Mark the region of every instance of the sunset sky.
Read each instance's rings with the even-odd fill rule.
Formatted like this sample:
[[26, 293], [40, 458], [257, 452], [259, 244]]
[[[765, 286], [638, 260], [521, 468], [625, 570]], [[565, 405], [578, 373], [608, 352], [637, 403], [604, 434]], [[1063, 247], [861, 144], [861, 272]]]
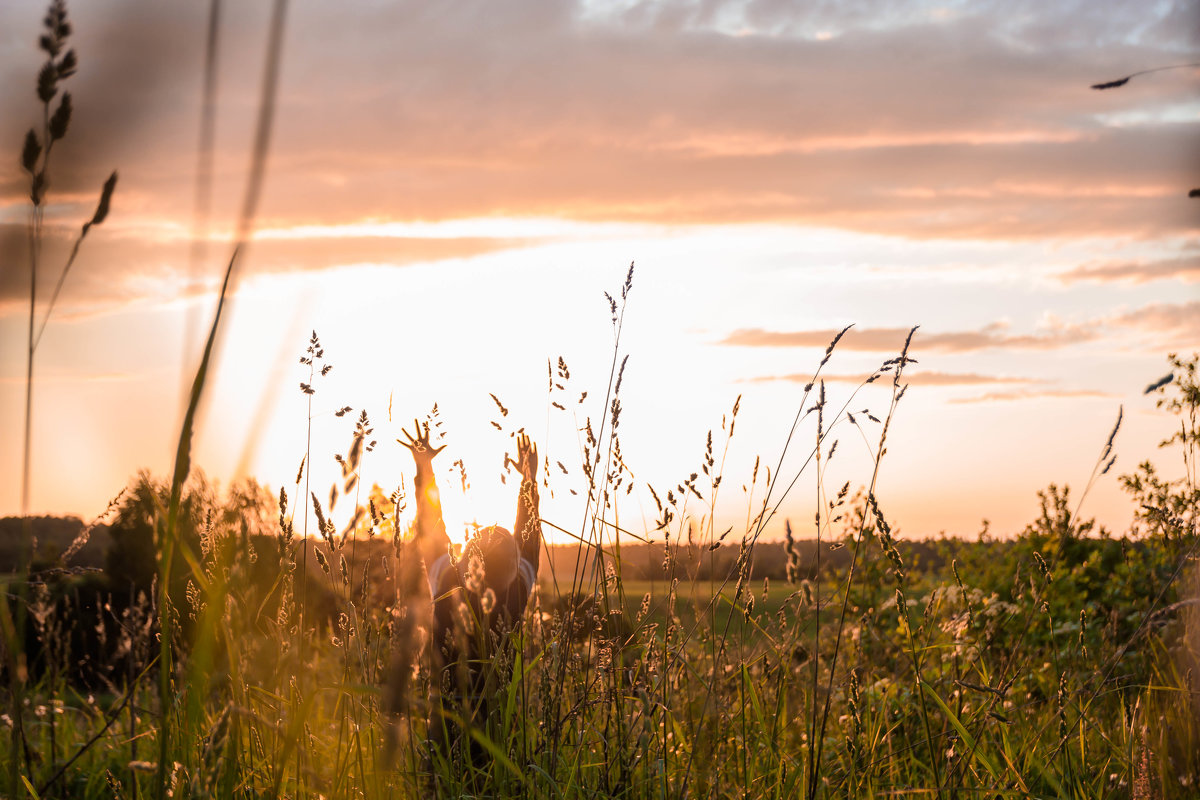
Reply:
[[[287, 18], [274, 134], [253, 243], [244, 256], [196, 441], [197, 464], [222, 484], [245, 473], [290, 492], [305, 447], [307, 370], [297, 362], [315, 328], [334, 368], [313, 396], [313, 487], [325, 495], [354, 424], [334, 409], [367, 410], [380, 445], [363, 463], [366, 484], [410, 484], [410, 458], [394, 440], [437, 401], [448, 448], [441, 458], [450, 522], [512, 523], [515, 486], [499, 481], [509, 431], [525, 426], [550, 460], [553, 495], [542, 508], [548, 521], [578, 531], [581, 516], [580, 427], [601, 420], [614, 340], [606, 291], [618, 296], [630, 262], [636, 264], [624, 319], [621, 447], [637, 487], [620, 505], [622, 525], [638, 531], [657, 515], [645, 484], [668, 489], [700, 469], [708, 430], [723, 453], [722, 419], [742, 396], [716, 515], [719, 529], [745, 523], [753, 462], [777, 463], [805, 387], [835, 332], [853, 323], [824, 371], [834, 408], [918, 326], [907, 392], [892, 423], [877, 496], [903, 535], [974, 534], [986, 517], [997, 535], [1017, 532], [1037, 515], [1036, 491], [1055, 481], [1081, 491], [1123, 404], [1117, 466], [1089, 494], [1082, 512], [1124, 532], [1134, 510], [1116, 477], [1151, 457], [1172, 477], [1183, 467], [1155, 447], [1176, 425], [1141, 390], [1167, 372], [1166, 353], [1200, 351], [1200, 202], [1186, 197], [1200, 182], [1200, 68], [1141, 75], [1118, 89], [1093, 92], [1088, 86], [1150, 68], [1200, 61], [1200, 6], [1192, 2], [782, 2], [778, 0], [625, 2], [304, 2], [293, 3]], [[121, 173], [109, 219], [89, 234], [36, 355], [32, 512], [95, 515], [139, 468], [170, 473], [184, 393], [213, 310], [246, 179], [267, 39], [269, 3], [226, 3], [222, 13], [213, 201], [206, 257], [197, 274], [189, 270], [208, 4], [100, 0], [70, 6], [80, 73], [65, 83], [76, 105], [70, 131], [52, 155], [43, 297], [109, 171]], [[19, 514], [29, 267], [24, 247], [29, 185], [18, 158], [24, 133], [42, 114], [34, 90], [43, 2], [0, 4], [0, 178], [0, 515]], [[825, 480], [830, 491], [870, 481], [864, 438], [845, 422]], [[768, 532], [781, 535], [783, 516], [810, 537], [817, 479], [808, 468]], [[781, 473], [790, 482], [816, 435], [812, 418], [801, 425]], [[851, 407], [884, 415], [891, 381], [859, 391]], [[547, 359], [570, 365], [568, 389], [547, 396]], [[454, 459], [464, 460], [471, 488], [463, 494]], [[491, 392], [511, 411], [501, 420]]]

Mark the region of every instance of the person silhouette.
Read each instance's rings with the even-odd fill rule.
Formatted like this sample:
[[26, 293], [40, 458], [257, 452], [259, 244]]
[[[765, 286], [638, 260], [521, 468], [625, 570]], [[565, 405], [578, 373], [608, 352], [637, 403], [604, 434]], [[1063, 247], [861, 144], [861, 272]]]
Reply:
[[[431, 670], [428, 722], [429, 757], [451, 760], [465, 757], [475, 767], [483, 767], [487, 753], [470, 731], [486, 731], [496, 705], [492, 700], [507, 680], [513, 659], [512, 634], [519, 629], [537, 576], [542, 538], [537, 483], [538, 454], [536, 446], [523, 431], [518, 436], [515, 463], [522, 477], [513, 534], [498, 525], [481, 529], [472, 536], [455, 560], [442, 516], [442, 507], [432, 465], [435, 457], [445, 448], [431, 445], [429, 425], [414, 421], [414, 434], [402, 428], [403, 440], [396, 440], [410, 450], [416, 466], [414, 485], [416, 500], [415, 535], [411, 543], [428, 579], [420, 580], [420, 565], [414, 564], [412, 549], [403, 550], [399, 576], [401, 600], [406, 600], [409, 628], [416, 622], [410, 617], [421, 601], [432, 601]], [[411, 671], [412, 649], [407, 647], [398, 666], [401, 684]]]

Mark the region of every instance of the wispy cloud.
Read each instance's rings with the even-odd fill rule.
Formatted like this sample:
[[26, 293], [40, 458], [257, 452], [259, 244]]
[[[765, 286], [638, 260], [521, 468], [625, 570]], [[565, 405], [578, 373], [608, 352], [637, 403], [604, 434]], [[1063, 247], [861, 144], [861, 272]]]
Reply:
[[[1100, 340], [1118, 329], [1135, 329], [1158, 335], [1165, 346], [1186, 346], [1200, 343], [1200, 299], [1179, 303], [1151, 303], [1132, 310], [1074, 322], [1047, 315], [1032, 333], [1012, 333], [1008, 322], [996, 322], [974, 331], [930, 332], [924, 327], [913, 338], [912, 352], [966, 353], [992, 349], [1035, 351], [1050, 351]], [[717, 344], [748, 347], [795, 347], [826, 348], [839, 331], [834, 329], [775, 331], [756, 328], [734, 330]], [[852, 328], [838, 344], [840, 350], [897, 354], [909, 332], [907, 328]]]
[[[1131, 10], [1119, 3], [1039, 4], [1018, 15], [1002, 4], [973, 4], [948, 10], [929, 3], [652, 2], [599, 11], [596, 3], [516, 0], [503, 6], [450, 2], [432, 10], [388, 3], [347, 11], [312, 3], [289, 18], [289, 49], [263, 215], [287, 224], [530, 215], [675, 223], [785, 221], [907, 236], [1014, 238], [1122, 233], [1141, 236], [1194, 229], [1194, 210], [1178, 183], [1194, 162], [1195, 123], [1106, 125], [1104, 114], [1178, 100], [1185, 71], [1140, 84], [1138, 94], [1089, 92], [1086, 86], [1128, 64], [1159, 63], [1197, 43], [1182, 1]], [[102, 169], [122, 168], [122, 204], [188, 218], [193, 154], [178, 144], [194, 138], [203, 9], [125, 0], [107, 0], [77, 24], [80, 52], [89, 53], [75, 90], [79, 128], [88, 127], [87, 163], [64, 150], [55, 189], [95, 191]], [[246, 75], [256, 75], [261, 9], [243, 3], [230, 10], [222, 83], [243, 97]], [[220, 137], [215, 209], [235, 208], [245, 142]], [[27, 47], [0, 51], [0, 67], [32, 87], [37, 60], [32, 36]], [[0, 202], [19, 199], [28, 189], [15, 163], [0, 165]], [[0, 12], [2, 29], [35, 28], [38, 17], [21, 4], [7, 4]], [[19, 142], [29, 116], [0, 115], [0, 140]], [[245, 104], [222, 107], [222, 123], [237, 127], [250, 109]]]
[[1195, 347], [1200, 346], [1200, 299], [1178, 304], [1162, 303], [1153, 303], [1115, 317], [1112, 321], [1116, 324], [1139, 328], [1161, 337], [1160, 341], [1163, 345], [1172, 346]]
[[[1001, 376], [972, 373], [951, 373], [935, 371], [904, 372], [902, 382], [918, 386], [961, 386], [987, 384], [1024, 384], [1039, 383], [1037, 379], [1015, 376]], [[813, 375], [807, 372], [775, 376], [762, 376], [748, 379], [748, 382], [761, 382], [784, 381], [807, 384], [813, 380]], [[847, 383], [858, 384], [864, 382], [870, 374], [822, 374], [819, 379], [832, 383]]]
[[1111, 398], [1115, 396], [1101, 391], [1082, 389], [1024, 389], [1012, 391], [989, 392], [984, 394], [965, 397], [950, 398], [948, 402], [955, 404], [967, 404], [1012, 401], [1038, 399], [1070, 399], [1093, 398]]
[[1118, 282], [1139, 284], [1157, 280], [1179, 280], [1187, 282], [1200, 282], [1200, 254], [1182, 257], [1154, 260], [1092, 263], [1082, 265], [1058, 274], [1057, 279], [1066, 284], [1086, 281], [1103, 283]]
[[[1044, 330], [1031, 334], [1010, 334], [1005, 323], [995, 323], [975, 331], [931, 333], [921, 329], [914, 339], [914, 350], [921, 351], [968, 352], [994, 348], [1048, 350], [1093, 340], [1099, 337], [1099, 323], [1074, 324], [1051, 321]], [[719, 344], [758, 347], [826, 347], [838, 331], [831, 329], [783, 332], [758, 329], [740, 329], [730, 334]], [[898, 352], [909, 332], [908, 328], [853, 328], [837, 346], [846, 350], [872, 352]]]
[[[253, 242], [245, 266], [252, 272], [297, 272], [368, 263], [402, 266], [465, 258], [538, 244], [541, 239], [524, 237], [482, 236], [405, 236], [357, 235], [352, 230], [342, 237], [319, 230], [312, 235], [274, 236]], [[63, 297], [75, 304], [104, 303], [161, 295], [163, 291], [182, 298], [188, 290], [182, 267], [188, 263], [188, 242], [185, 236], [151, 241], [132, 232], [123, 235], [99, 230], [89, 237]], [[27, 237], [24, 225], [0, 224], [0, 256], [7, 267], [0, 270], [0, 308], [15, 301], [28, 302]], [[75, 231], [57, 228], [48, 231], [41, 258], [43, 281], [55, 280], [66, 258]], [[218, 259], [227, 257], [224, 243], [212, 244], [209, 280], [200, 282], [206, 292], [219, 277], [215, 266]]]

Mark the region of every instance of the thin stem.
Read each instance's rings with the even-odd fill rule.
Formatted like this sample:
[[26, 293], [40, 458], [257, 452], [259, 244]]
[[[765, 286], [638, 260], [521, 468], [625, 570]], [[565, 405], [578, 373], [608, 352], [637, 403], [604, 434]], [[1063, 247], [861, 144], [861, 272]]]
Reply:
[[1130, 74], [1119, 79], [1102, 83], [1092, 85], [1091, 88], [1099, 90], [1117, 88], [1125, 84], [1134, 77], [1169, 70], [1200, 67], [1200, 62], [1192, 62], [1190, 63], [1163, 66], [1139, 71]]

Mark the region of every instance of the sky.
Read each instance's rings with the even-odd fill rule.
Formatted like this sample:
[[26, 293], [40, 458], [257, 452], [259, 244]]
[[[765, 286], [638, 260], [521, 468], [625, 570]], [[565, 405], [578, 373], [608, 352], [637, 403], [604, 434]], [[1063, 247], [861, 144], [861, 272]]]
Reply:
[[[516, 488], [502, 468], [518, 428], [539, 442], [550, 481], [542, 515], [556, 527], [581, 531], [587, 420], [599, 432], [614, 364], [622, 362], [618, 435], [629, 477], [615, 513], [623, 528], [643, 532], [659, 517], [653, 498], [699, 472], [702, 490], [678, 516], [738, 536], [762, 502], [768, 465], [777, 481], [769, 537], [789, 519], [800, 537], [814, 536], [817, 495], [870, 483], [880, 427], [858, 412], [886, 417], [894, 382], [861, 383], [916, 332], [875, 485], [881, 507], [903, 536], [975, 535], [986, 518], [994, 535], [1016, 534], [1038, 514], [1037, 491], [1068, 483], [1078, 498], [1122, 409], [1115, 468], [1095, 482], [1080, 511], [1121, 533], [1134, 511], [1117, 478], [1148, 458], [1175, 476], [1179, 458], [1156, 447], [1176, 425], [1142, 390], [1167, 372], [1167, 353], [1200, 350], [1200, 202], [1186, 197], [1200, 182], [1200, 68], [1147, 73], [1112, 91], [1088, 89], [1139, 70], [1200, 61], [1200, 9], [1190, 2], [781, 2], [777, 0], [620, 2], [308, 2], [289, 6], [269, 157], [251, 242], [241, 256], [197, 430], [194, 461], [221, 485], [246, 474], [292, 495], [301, 458], [310, 453], [311, 488], [324, 499], [361, 411], [367, 411], [378, 443], [361, 465], [365, 485], [411, 486], [411, 460], [395, 439], [436, 404], [446, 449], [439, 474], [452, 532], [473, 522], [511, 524]], [[80, 71], [65, 83], [75, 105], [69, 133], [53, 151], [38, 295], [45, 298], [108, 173], [120, 171], [110, 217], [88, 234], [36, 351], [30, 512], [95, 516], [139, 469], [169, 475], [184, 405], [243, 203], [268, 36], [269, 3], [221, 6], [210, 216], [196, 213], [207, 4], [104, 0], [70, 7]], [[41, 2], [0, 6], [0, 137], [12, 154], [0, 168], [0, 515], [20, 513], [29, 279], [26, 239], [29, 181], [18, 160], [23, 133], [42, 118], [35, 92]], [[819, 470], [808, 458], [817, 435], [809, 384], [834, 335], [853, 324], [824, 367], [828, 433]], [[298, 362], [315, 330], [333, 370], [304, 395], [309, 369]], [[702, 468], [710, 430], [722, 485], [716, 494]]]

